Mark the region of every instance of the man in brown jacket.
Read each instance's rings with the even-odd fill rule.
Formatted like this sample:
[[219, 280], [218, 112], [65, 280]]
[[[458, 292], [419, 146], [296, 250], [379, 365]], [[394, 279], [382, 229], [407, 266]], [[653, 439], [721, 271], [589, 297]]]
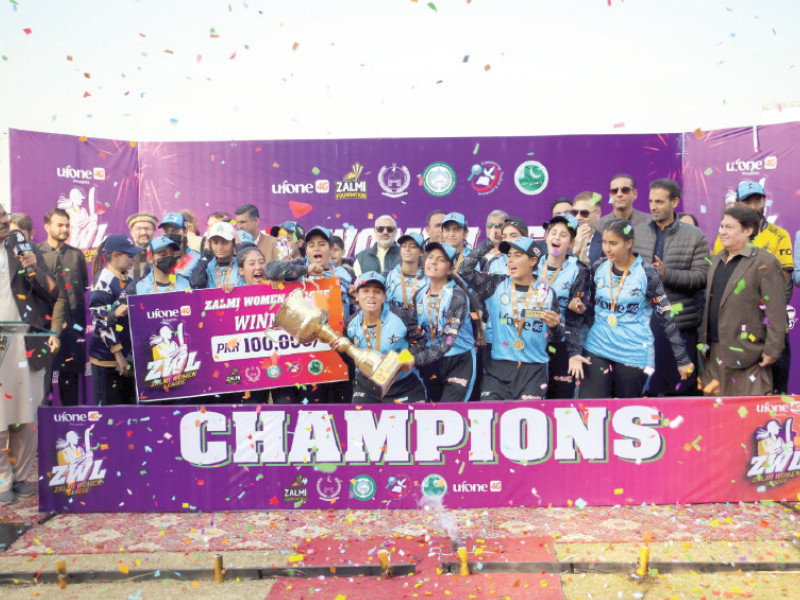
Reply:
[[779, 262], [772, 254], [754, 245], [752, 241], [758, 231], [760, 217], [755, 210], [738, 203], [726, 208], [719, 230], [723, 250], [713, 257], [707, 280], [707, 298], [699, 336], [709, 354], [704, 366], [704, 392], [708, 395], [748, 396], [769, 394], [772, 390], [772, 376], [770, 366], [782, 353], [786, 328], [784, 292], [784, 280]]

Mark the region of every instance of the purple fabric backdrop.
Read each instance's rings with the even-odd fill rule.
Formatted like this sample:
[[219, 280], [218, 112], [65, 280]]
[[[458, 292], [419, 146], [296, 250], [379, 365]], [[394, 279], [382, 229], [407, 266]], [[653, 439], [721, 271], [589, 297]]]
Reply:
[[[684, 210], [694, 213], [713, 247], [722, 213], [739, 183], [744, 180], [761, 182], [767, 195], [765, 214], [770, 221], [788, 231], [794, 243], [794, 235], [800, 228], [800, 214], [794, 208], [800, 194], [798, 175], [800, 171], [800, 147], [796, 144], [800, 136], [800, 122], [783, 124], [711, 131], [698, 138], [694, 133], [684, 134]], [[800, 348], [800, 327], [796, 327], [796, 295], [788, 306], [790, 343], [795, 349]], [[793, 375], [789, 383], [789, 391], [797, 390], [800, 377]]]

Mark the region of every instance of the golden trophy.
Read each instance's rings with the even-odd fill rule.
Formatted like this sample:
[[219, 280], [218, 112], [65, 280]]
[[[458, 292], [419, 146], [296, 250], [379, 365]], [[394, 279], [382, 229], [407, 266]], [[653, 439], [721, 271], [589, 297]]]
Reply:
[[329, 344], [338, 339], [342, 340], [338, 344], [337, 351], [352, 358], [360, 372], [369, 379], [374, 386], [372, 392], [382, 398], [394, 382], [402, 366], [397, 352], [391, 350], [385, 357], [375, 350], [356, 347], [348, 338], [339, 334], [327, 324], [328, 316], [327, 311], [307, 303], [300, 289], [290, 292], [275, 317], [273, 324], [289, 333], [301, 343], [308, 343], [318, 339], [324, 343]]

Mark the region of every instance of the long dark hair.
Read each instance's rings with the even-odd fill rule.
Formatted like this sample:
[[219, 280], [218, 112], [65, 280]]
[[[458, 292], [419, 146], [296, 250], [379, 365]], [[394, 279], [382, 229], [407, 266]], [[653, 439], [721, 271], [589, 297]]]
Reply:
[[104, 239], [95, 250], [95, 255], [94, 259], [92, 263], [92, 282], [96, 279], [98, 274], [106, 265], [107, 259], [106, 255], [105, 248], [106, 239]]

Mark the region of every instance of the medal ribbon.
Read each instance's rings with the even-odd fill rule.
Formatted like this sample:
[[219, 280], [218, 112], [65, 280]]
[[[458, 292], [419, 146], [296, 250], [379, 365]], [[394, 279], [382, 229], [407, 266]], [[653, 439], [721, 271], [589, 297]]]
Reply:
[[[170, 282], [168, 289], [165, 291], [170, 292], [174, 291], [175, 282]], [[153, 293], [158, 293], [157, 283], [154, 279], [153, 286]]]
[[[406, 281], [406, 276], [401, 272], [401, 279], [403, 295], [403, 301], [404, 307], [413, 310], [409, 303], [407, 294]], [[411, 299], [412, 303], [419, 281], [418, 275], [414, 275], [414, 284], [411, 290]]]
[[634, 261], [633, 256], [626, 266], [619, 282], [619, 287], [615, 297], [614, 293], [613, 272], [613, 262], [609, 260], [609, 277], [610, 299], [610, 308], [612, 315], [615, 315], [615, 309], [618, 297], [621, 293], [624, 282], [629, 272], [630, 267]]
[[431, 299], [431, 293], [429, 288], [427, 295], [428, 307], [429, 325], [431, 341], [434, 342], [438, 328], [438, 324], [441, 305], [441, 298], [437, 295], [436, 307], [436, 311], [434, 314]]
[[[374, 331], [376, 343], [374, 348], [378, 351], [380, 351], [381, 341], [381, 327], [382, 323], [380, 319], [379, 319]], [[369, 333], [369, 328], [363, 321], [362, 317], [362, 328], [364, 335], [365, 341], [368, 349], [373, 349], [373, 345], [371, 341], [372, 337]]]
[[524, 299], [521, 319], [518, 315], [518, 297], [516, 288], [514, 288], [514, 298], [512, 304], [513, 316], [514, 320], [518, 323], [516, 327], [519, 339], [521, 339], [521, 335], [524, 327], [525, 318], [524, 313], [532, 296], [534, 288], [533, 281], [529, 286]]
[[225, 268], [221, 275], [219, 263], [216, 266], [216, 279], [218, 283], [218, 287], [222, 287], [230, 272], [231, 268], [230, 266]]

